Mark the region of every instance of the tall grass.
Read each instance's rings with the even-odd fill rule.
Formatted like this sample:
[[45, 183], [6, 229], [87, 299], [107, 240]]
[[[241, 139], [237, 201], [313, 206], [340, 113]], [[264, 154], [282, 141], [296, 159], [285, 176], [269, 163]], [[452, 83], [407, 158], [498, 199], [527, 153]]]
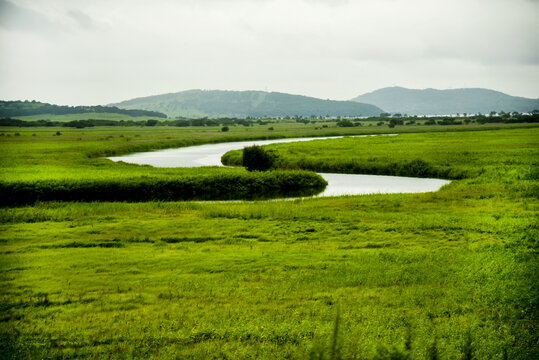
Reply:
[[272, 171], [270, 172], [244, 172], [232, 174], [218, 174], [203, 177], [155, 178], [141, 178], [114, 180], [77, 180], [20, 182], [0, 183], [0, 206], [32, 204], [39, 201], [155, 201], [213, 200], [264, 199], [283, 197], [296, 197], [313, 195], [322, 191], [328, 183], [322, 177], [314, 173], [303, 171]]
[[[453, 133], [406, 134], [388, 137], [367, 137], [345, 138], [304, 142], [268, 145], [264, 147], [273, 151], [278, 156], [274, 166], [286, 169], [307, 169], [320, 172], [405, 176], [422, 177], [437, 177], [449, 179], [476, 178], [484, 172], [491, 172], [486, 178], [492, 177], [495, 172], [501, 172], [496, 176], [505, 177], [507, 172], [523, 174], [534, 171], [537, 164], [532, 159], [539, 156], [536, 146], [537, 142], [536, 130], [520, 130], [510, 130], [512, 139], [527, 148], [523, 150], [511, 143], [496, 131], [471, 132], [461, 133], [457, 136]], [[234, 150], [223, 155], [222, 160], [226, 165], [241, 165], [241, 150]], [[519, 157], [520, 150], [528, 152], [531, 157]], [[532, 178], [538, 176], [529, 174]]]
[[[0, 208], [0, 351], [5, 358], [33, 358], [278, 359], [333, 358], [350, 359], [396, 358], [423, 359], [536, 359], [539, 355], [537, 340], [538, 299], [537, 218], [537, 132], [531, 129], [484, 132], [481, 136], [459, 133], [445, 136], [446, 148], [431, 156], [460, 171], [483, 169], [476, 177], [457, 180], [434, 193], [354, 196], [283, 201], [225, 202], [39, 202], [31, 206]], [[8, 139], [21, 144], [5, 148], [17, 156], [3, 155], [2, 161], [18, 171], [26, 165], [79, 167], [83, 159], [67, 150], [75, 141], [70, 133], [39, 135], [33, 144], [21, 130], [21, 136]], [[394, 160], [415, 158], [416, 150], [433, 139], [429, 133], [412, 140], [401, 135], [368, 145], [369, 157], [384, 158], [397, 138], [401, 149]], [[108, 165], [91, 158], [85, 165], [105, 170]], [[166, 178], [184, 170], [157, 170]], [[43, 145], [49, 137], [62, 144], [60, 153], [53, 143]], [[26, 177], [1, 175], [15, 183]], [[100, 129], [83, 136], [104, 137]], [[329, 143], [320, 141], [318, 146], [330, 149]], [[22, 143], [30, 149], [25, 158]], [[117, 165], [127, 174], [128, 165]], [[472, 156], [459, 156], [466, 150]], [[244, 170], [227, 170], [232, 174]]]

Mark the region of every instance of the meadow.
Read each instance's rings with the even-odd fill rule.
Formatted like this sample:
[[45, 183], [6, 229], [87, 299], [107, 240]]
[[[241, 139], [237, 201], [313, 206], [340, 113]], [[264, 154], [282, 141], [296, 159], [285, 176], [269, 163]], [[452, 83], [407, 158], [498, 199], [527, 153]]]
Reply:
[[[399, 136], [330, 140], [269, 146], [277, 150], [285, 167], [303, 167], [314, 152], [324, 164], [361, 164], [374, 157], [380, 165], [420, 159], [458, 178], [437, 192], [421, 194], [372, 195], [278, 201], [228, 202], [39, 202], [31, 206], [7, 206], [0, 209], [0, 315], [1, 349], [3, 358], [63, 358], [314, 359], [537, 359], [538, 304], [537, 217], [539, 139], [536, 125], [466, 125], [447, 133], [447, 127], [429, 127], [442, 133], [405, 134], [424, 130], [422, 126], [390, 129]], [[109, 162], [101, 156], [192, 144], [257, 138], [390, 132], [387, 126], [377, 127], [315, 129], [286, 123], [270, 132], [267, 127], [235, 128], [224, 134], [217, 128], [186, 128], [0, 129], [2, 152], [2, 183], [45, 180], [153, 176], [174, 176], [186, 169], [160, 169]], [[211, 168], [196, 170], [214, 172], [244, 170]]]
[[[306, 169], [319, 172], [332, 173], [363, 174], [442, 178], [451, 179], [477, 178], [482, 172], [495, 171], [505, 174], [514, 172], [525, 165], [530, 172], [535, 164], [532, 160], [537, 156], [537, 137], [534, 130], [519, 130], [511, 133], [511, 140], [508, 139], [505, 133], [498, 131], [464, 132], [457, 135], [453, 133], [421, 133], [398, 136], [347, 137], [333, 140], [329, 142], [325, 140], [268, 145], [263, 148], [269, 150], [276, 156], [275, 167], [282, 169]], [[242, 166], [242, 150], [234, 150], [223, 155], [222, 160], [225, 165]], [[517, 142], [519, 146], [509, 146], [508, 141]]]
[[241, 169], [210, 168], [193, 169], [153, 168], [123, 163], [114, 163], [102, 157], [118, 154], [162, 148], [193, 145], [222, 140], [230, 141], [250, 137], [243, 135], [223, 136], [219, 129], [206, 130], [170, 128], [159, 128], [155, 130], [148, 128], [102, 128], [95, 129], [25, 128], [12, 132], [0, 132], [3, 153], [0, 163], [3, 170], [0, 176], [0, 205], [30, 204], [39, 201], [61, 200], [66, 201], [114, 200], [119, 201], [178, 200], [220, 200], [304, 196], [320, 192], [325, 186], [325, 181], [316, 174], [303, 171], [291, 171], [264, 173], [251, 173]]

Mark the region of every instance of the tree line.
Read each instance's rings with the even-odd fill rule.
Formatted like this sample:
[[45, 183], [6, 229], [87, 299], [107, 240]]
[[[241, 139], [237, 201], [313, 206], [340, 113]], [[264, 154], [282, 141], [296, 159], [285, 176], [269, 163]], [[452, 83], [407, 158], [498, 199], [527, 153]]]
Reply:
[[[134, 120], [115, 120], [93, 119], [65, 121], [35, 120], [24, 120], [8, 117], [0, 118], [0, 126], [23, 127], [63, 127], [82, 128], [98, 126], [172, 126], [183, 127], [198, 126], [203, 127], [208, 126], [223, 126], [226, 132], [229, 126], [243, 126], [266, 125], [280, 120], [277, 119], [235, 118], [224, 117], [220, 118], [206, 118], [166, 120], [162, 119]], [[539, 123], [539, 112], [534, 112], [530, 114], [510, 113], [502, 113], [488, 116], [484, 115], [475, 115], [463, 117], [455, 116], [451, 117], [447, 116], [431, 117], [427, 118], [414, 116], [382, 116], [363, 118], [336, 118], [312, 119], [296, 118], [296, 122], [305, 124], [322, 123], [334, 123], [340, 127], [353, 127], [362, 126], [364, 122], [375, 122], [378, 126], [387, 125], [391, 128], [400, 125], [413, 125], [417, 124], [432, 125], [460, 125], [474, 123], [482, 124], [493, 123]], [[321, 127], [328, 127], [327, 124]]]
[[63, 106], [33, 101], [0, 101], [0, 117], [28, 116], [45, 114], [56, 115], [67, 115], [87, 113], [115, 113], [130, 116], [142, 116], [162, 118], [168, 118], [165, 114], [156, 111], [140, 110], [132, 109], [130, 110], [98, 105], [99, 106]]

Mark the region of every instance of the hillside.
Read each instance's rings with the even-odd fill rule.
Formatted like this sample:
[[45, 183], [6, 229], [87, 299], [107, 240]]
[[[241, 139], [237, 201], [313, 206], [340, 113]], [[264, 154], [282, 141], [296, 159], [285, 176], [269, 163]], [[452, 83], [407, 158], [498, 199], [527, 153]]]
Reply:
[[62, 106], [34, 101], [0, 101], [0, 117], [16, 117], [31, 116], [52, 115], [63, 115], [86, 114], [90, 118], [93, 114], [101, 116], [103, 114], [119, 114], [127, 116], [136, 117], [143, 116], [147, 117], [166, 118], [165, 114], [159, 112], [135, 109], [121, 109], [116, 107], [98, 106]]
[[162, 112], [171, 117], [183, 116], [188, 117], [220, 117], [224, 116], [245, 117], [253, 117], [310, 116], [371, 116], [378, 115], [384, 110], [372, 105], [348, 101], [339, 101], [325, 100], [304, 96], [273, 92], [251, 91], [190, 90], [180, 92], [133, 99], [110, 105], [125, 109], [142, 109]]
[[382, 108], [389, 113], [405, 113], [409, 115], [442, 115], [462, 113], [488, 113], [492, 111], [519, 112], [530, 112], [539, 108], [539, 99], [532, 99], [512, 96], [493, 90], [477, 88], [455, 89], [447, 90], [427, 89], [421, 90], [398, 87], [388, 87], [358, 96], [351, 101], [373, 104]]

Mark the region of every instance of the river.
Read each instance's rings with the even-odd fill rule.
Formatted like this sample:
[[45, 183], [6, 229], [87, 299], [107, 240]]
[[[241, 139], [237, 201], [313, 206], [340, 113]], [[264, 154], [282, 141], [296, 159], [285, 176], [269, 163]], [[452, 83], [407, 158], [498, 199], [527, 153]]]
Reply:
[[[341, 138], [340, 137], [297, 138], [233, 142], [202, 145], [130, 154], [122, 156], [107, 157], [111, 160], [142, 165], [150, 165], [156, 167], [189, 167], [212, 166], [223, 166], [220, 157], [228, 151], [242, 149], [247, 146], [256, 145], [265, 145], [279, 143], [321, 140], [331, 138]], [[418, 193], [436, 191], [449, 182], [448, 180], [425, 178], [370, 175], [319, 173], [328, 183], [326, 189], [316, 196], [328, 196], [357, 195], [379, 193]]]

